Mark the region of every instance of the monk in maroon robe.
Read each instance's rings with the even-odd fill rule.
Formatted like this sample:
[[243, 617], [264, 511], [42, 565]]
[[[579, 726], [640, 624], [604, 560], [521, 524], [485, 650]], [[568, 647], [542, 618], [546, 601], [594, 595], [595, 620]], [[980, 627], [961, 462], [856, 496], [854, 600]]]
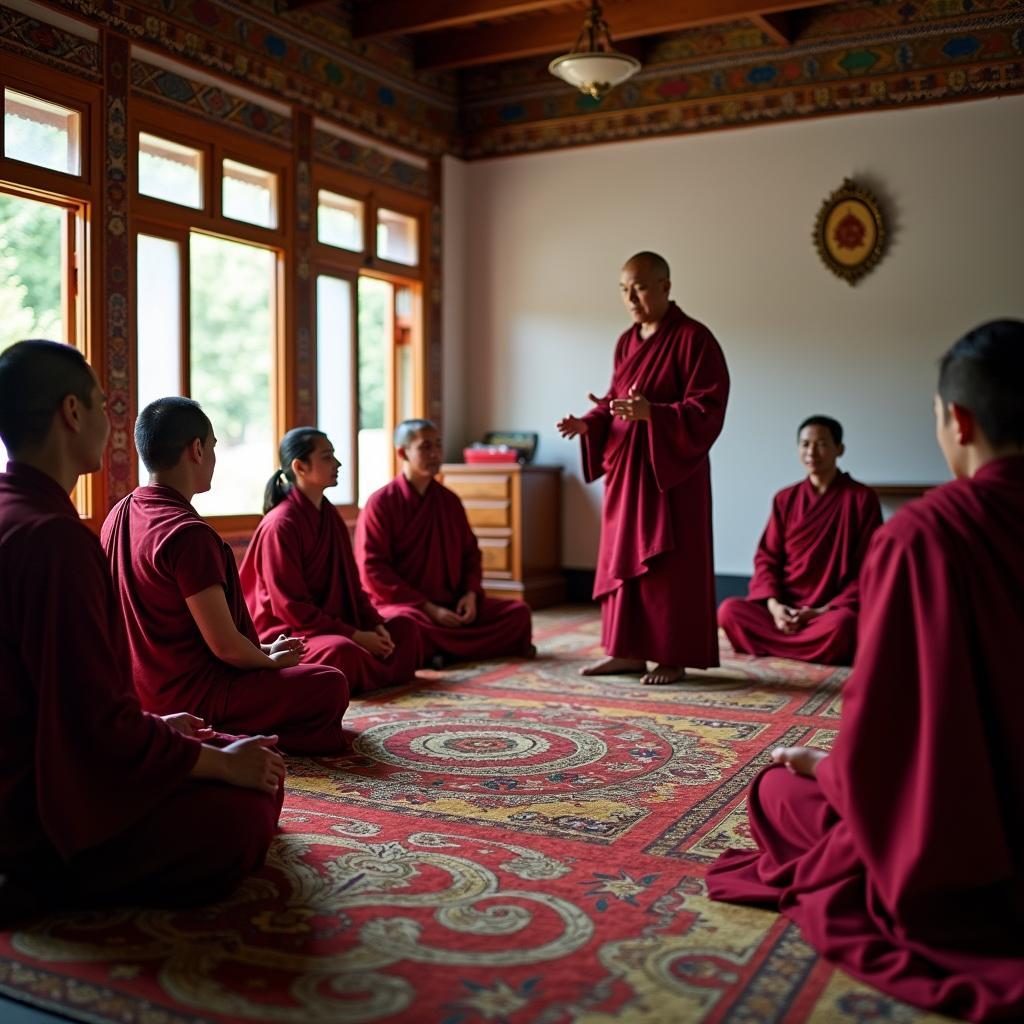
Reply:
[[409, 420], [399, 424], [394, 436], [403, 471], [390, 483], [371, 495], [356, 524], [356, 552], [363, 583], [383, 616], [404, 614], [413, 618], [421, 628], [426, 656], [433, 659], [478, 660], [509, 655], [531, 657], [535, 652], [531, 641], [532, 623], [529, 607], [521, 601], [491, 599], [483, 594], [480, 550], [459, 497], [434, 479], [441, 468], [442, 448], [437, 428], [428, 420]]
[[[655, 253], [640, 253], [625, 264], [620, 279], [621, 294], [635, 324], [617, 340], [611, 386], [604, 397], [589, 396], [595, 407], [583, 417], [567, 416], [556, 425], [563, 437], [581, 437], [585, 481], [605, 478], [600, 547], [593, 594], [602, 608], [602, 640], [607, 658], [582, 670], [585, 675], [642, 673], [644, 683], [659, 685], [683, 679], [686, 667], [705, 668], [719, 665], [715, 608], [709, 450], [722, 429], [730, 381], [722, 351], [710, 331], [670, 302], [669, 265]], [[648, 660], [657, 664], [648, 672]]]
[[384, 621], [361, 586], [347, 527], [323, 492], [336, 484], [340, 465], [328, 436], [312, 427], [298, 427], [285, 434], [280, 447], [280, 468], [267, 484], [263, 517], [248, 547], [240, 571], [240, 581], [259, 636], [268, 643], [284, 632], [305, 639], [307, 663], [330, 665], [344, 672], [353, 695], [412, 680], [422, 660], [422, 644], [417, 623], [403, 614]]
[[201, 720], [186, 714], [161, 718], [142, 712], [131, 681], [123, 624], [103, 552], [68, 497], [80, 474], [98, 470], [109, 431], [104, 395], [82, 354], [67, 346], [33, 340], [16, 344], [0, 355], [0, 435], [12, 458], [0, 479], [0, 829], [0, 921], [11, 922], [42, 908], [115, 901], [169, 903], [198, 902], [224, 894], [261, 862], [275, 832], [283, 794], [284, 762], [271, 748], [275, 736], [244, 738], [219, 749], [202, 741], [212, 735]]
[[1024, 1019], [1024, 745], [1021, 741], [1024, 699], [1017, 643], [1024, 626], [1024, 322], [996, 320], [966, 335], [942, 359], [936, 405], [938, 440], [956, 479], [907, 506], [876, 532], [861, 575], [862, 611], [855, 667], [845, 689], [841, 725], [831, 753], [804, 747], [778, 749], [748, 795], [749, 820], [758, 851], [726, 851], [708, 873], [708, 890], [715, 899], [775, 906], [799, 924], [807, 941], [832, 963], [893, 996], [932, 1011], [977, 1021]]
[[761, 656], [774, 656], [830, 664], [851, 664], [854, 655], [859, 592], [858, 577], [871, 537], [883, 520], [877, 494], [838, 469], [837, 460], [845, 451], [841, 424], [828, 416], [811, 416], [798, 429], [798, 454], [808, 473], [806, 480], [779, 492], [774, 498], [771, 515], [755, 556], [755, 570], [746, 599], [728, 598], [718, 609], [718, 620], [736, 651]]
[[159, 713], [183, 707], [204, 718], [222, 732], [274, 730], [284, 751], [297, 754], [330, 754], [347, 749], [340, 722], [348, 701], [348, 686], [343, 674], [327, 666], [299, 664], [306, 650], [301, 638], [280, 637], [272, 644], [261, 646], [244, 599], [232, 550], [190, 505], [191, 497], [210, 488], [215, 463], [213, 430], [198, 404], [182, 397], [152, 402], [138, 417], [135, 433], [137, 450], [150, 472], [150, 484], [138, 488], [112, 508], [102, 528], [101, 539], [111, 565], [127, 627], [135, 682], [144, 708]]

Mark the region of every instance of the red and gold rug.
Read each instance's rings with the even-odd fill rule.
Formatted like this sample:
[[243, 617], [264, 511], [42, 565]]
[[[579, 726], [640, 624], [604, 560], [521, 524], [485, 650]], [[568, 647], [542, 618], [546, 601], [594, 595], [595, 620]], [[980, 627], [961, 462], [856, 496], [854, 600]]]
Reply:
[[151, 1024], [245, 1021], [348, 1024], [660, 1024], [664, 1022], [768, 1022], [933, 1024], [936, 1020], [864, 987], [820, 961], [789, 922], [769, 912], [714, 904], [706, 898], [703, 873], [724, 847], [748, 843], [743, 798], [748, 783], [777, 744], [829, 743], [837, 725], [839, 693], [845, 670], [723, 654], [723, 667], [692, 682], [661, 688], [643, 687], [636, 678], [581, 679], [577, 668], [598, 651], [599, 623], [591, 609], [563, 609], [536, 614], [537, 661], [462, 667], [424, 675], [415, 686], [354, 703], [347, 720], [360, 734], [349, 757], [292, 761], [282, 828], [265, 867], [223, 904], [180, 912], [141, 910], [55, 916], [0, 937], [0, 993], [86, 1021]]

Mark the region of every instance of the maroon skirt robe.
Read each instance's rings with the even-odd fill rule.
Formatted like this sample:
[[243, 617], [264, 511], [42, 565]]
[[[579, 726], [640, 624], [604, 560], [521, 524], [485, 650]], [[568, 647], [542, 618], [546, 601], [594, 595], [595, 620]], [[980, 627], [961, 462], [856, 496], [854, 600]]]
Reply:
[[[439, 653], [458, 660], [476, 660], [531, 653], [532, 622], [529, 606], [520, 601], [490, 599], [483, 594], [480, 550], [458, 496], [434, 480], [421, 496], [401, 474], [370, 497], [356, 524], [356, 552], [363, 584], [384, 616], [403, 614], [414, 619], [421, 629], [427, 658]], [[421, 608], [426, 601], [453, 609], [463, 593], [476, 592], [479, 607], [474, 623], [457, 627], [440, 627]]]
[[161, 484], [140, 487], [117, 504], [107, 516], [100, 536], [113, 572], [127, 629], [134, 679], [143, 707], [160, 715], [184, 710], [201, 716], [221, 733], [278, 734], [282, 751], [297, 754], [331, 754], [347, 749], [340, 722], [348, 703], [348, 684], [341, 672], [324, 665], [301, 665], [285, 669], [239, 670], [219, 660], [206, 645], [185, 599], [212, 586], [222, 586], [236, 628], [255, 644], [260, 643], [242, 593], [232, 550], [177, 491]]
[[48, 475], [14, 461], [0, 477], [0, 725], [0, 921], [40, 909], [112, 901], [156, 903], [200, 902], [224, 894], [262, 861], [275, 831], [284, 790], [275, 796], [189, 777], [200, 753], [200, 742], [180, 734], [157, 717], [143, 712], [132, 682], [124, 626], [103, 550], [59, 485]]
[[[723, 354], [711, 332], [672, 304], [655, 333], [645, 340], [636, 325], [617, 340], [611, 386], [600, 405], [585, 415], [589, 431], [581, 437], [585, 481], [605, 478], [600, 547], [593, 594], [602, 606], [602, 642], [608, 655], [691, 668], [715, 667], [719, 664], [715, 607], [709, 450], [722, 429], [730, 382]], [[651, 421], [624, 421], [611, 416], [608, 401], [626, 396], [633, 386], [651, 402]]]
[[831, 754], [819, 764], [816, 779], [797, 777], [780, 767], [767, 768], [754, 782], [747, 802], [757, 851], [726, 851], [707, 874], [713, 898], [776, 907], [799, 924], [807, 941], [832, 963], [895, 997], [933, 1011], [980, 1021], [1024, 1018], [1024, 741], [1024, 689], [1015, 641], [1024, 631], [1024, 456], [989, 462], [970, 479], [951, 482], [908, 506], [877, 531], [861, 574], [862, 609], [856, 665], [844, 691], [841, 726]]
[[[319, 510], [294, 486], [285, 498], [260, 521], [239, 570], [242, 589], [259, 636], [267, 644], [283, 633], [305, 638], [307, 645], [306, 663], [329, 665], [345, 673], [352, 695], [410, 681], [423, 661], [422, 642], [417, 624], [404, 614], [384, 621], [361, 586], [348, 530], [332, 504], [325, 500]], [[382, 661], [350, 638], [358, 630], [371, 630], [384, 623], [396, 647], [390, 658]]]
[[[729, 598], [719, 607], [718, 620], [736, 651], [761, 656], [773, 656], [830, 664], [851, 664], [854, 656], [859, 600], [858, 576], [872, 536], [883, 520], [876, 492], [841, 472], [823, 494], [818, 494], [808, 479], [781, 491], [774, 497], [771, 514], [755, 557], [755, 570], [746, 599]], [[790, 607], [825, 607], [829, 609], [792, 635], [779, 631], [765, 604], [771, 597]]]

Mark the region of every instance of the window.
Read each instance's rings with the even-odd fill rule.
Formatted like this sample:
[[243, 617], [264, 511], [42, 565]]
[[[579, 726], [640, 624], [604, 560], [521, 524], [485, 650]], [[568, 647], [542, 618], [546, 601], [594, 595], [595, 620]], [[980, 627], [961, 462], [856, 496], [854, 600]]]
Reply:
[[285, 151], [231, 134], [213, 125], [151, 107], [137, 99], [131, 134], [139, 139], [139, 180], [134, 202], [137, 316], [135, 326], [138, 409], [162, 396], [185, 395], [199, 402], [210, 419], [217, 440], [216, 467], [211, 490], [194, 497], [193, 505], [203, 516], [218, 517], [221, 530], [250, 529], [262, 508], [263, 487], [276, 465], [276, 449], [285, 419], [286, 395], [279, 389], [283, 343], [286, 235], [287, 206], [283, 207], [290, 157]]
[[212, 491], [195, 497], [194, 506], [204, 515], [224, 515], [261, 512], [264, 485], [275, 467], [276, 434], [271, 390], [276, 332], [276, 254], [256, 246], [193, 232], [190, 237], [191, 294], [190, 392], [211, 419], [218, 441], [216, 471]]
[[361, 252], [364, 247], [363, 235], [364, 229], [364, 203], [358, 200], [325, 190], [319, 190], [318, 195], [317, 229], [318, 240], [322, 243], [355, 252]]
[[204, 202], [202, 182], [203, 170], [203, 155], [200, 150], [140, 131], [138, 138], [139, 142], [138, 159], [138, 192], [142, 194], [195, 209], [202, 209]]
[[222, 163], [222, 211], [224, 216], [266, 228], [276, 228], [278, 224], [277, 201], [277, 175], [230, 159], [224, 159]]
[[317, 197], [317, 242], [314, 257], [318, 426], [330, 436], [342, 465], [338, 486], [328, 495], [334, 504], [362, 507], [371, 493], [389, 481], [397, 469], [392, 440], [397, 421], [426, 414], [422, 300], [424, 271], [419, 266], [420, 227], [428, 206], [382, 187], [370, 190], [364, 181], [321, 168], [314, 183]]
[[409, 266], [415, 266], [419, 263], [418, 240], [418, 222], [416, 217], [399, 213], [389, 209], [382, 208], [377, 211], [376, 249], [378, 256], [382, 259]]
[[[179, 241], [140, 233], [136, 240], [136, 323], [137, 339], [136, 384], [137, 412], [159, 397], [183, 394], [185, 387], [182, 378], [182, 275], [184, 262]], [[139, 461], [139, 480], [144, 483], [149, 473]]]
[[81, 169], [81, 116], [77, 111], [23, 92], [4, 88], [4, 156], [19, 161], [77, 176]]
[[323, 274], [317, 277], [316, 290], [317, 340], [317, 392], [318, 428], [326, 433], [334, 445], [336, 456], [341, 462], [338, 485], [325, 492], [330, 502], [340, 505], [354, 505], [356, 498], [354, 474], [357, 468], [355, 441], [356, 434], [354, 390], [355, 320], [354, 284], [350, 279]]

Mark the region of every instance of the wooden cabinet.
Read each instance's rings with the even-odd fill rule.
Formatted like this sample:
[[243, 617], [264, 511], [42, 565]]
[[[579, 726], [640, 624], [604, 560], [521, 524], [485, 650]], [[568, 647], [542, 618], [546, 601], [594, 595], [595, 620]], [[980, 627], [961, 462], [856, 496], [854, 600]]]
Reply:
[[481, 549], [484, 590], [490, 597], [523, 599], [534, 609], [564, 602], [566, 585], [561, 566], [561, 469], [557, 467], [508, 464], [444, 464], [440, 481], [460, 497]]

